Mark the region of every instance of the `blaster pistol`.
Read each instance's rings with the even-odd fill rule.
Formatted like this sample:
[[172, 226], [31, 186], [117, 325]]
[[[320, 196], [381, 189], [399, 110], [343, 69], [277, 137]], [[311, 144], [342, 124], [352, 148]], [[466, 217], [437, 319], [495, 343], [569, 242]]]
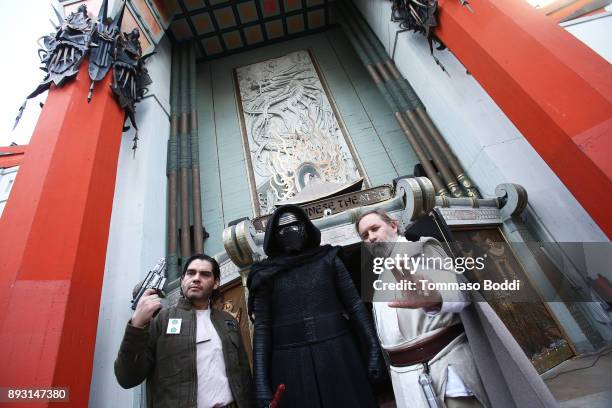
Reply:
[[147, 289], [154, 289], [160, 297], [165, 297], [165, 293], [163, 289], [167, 279], [166, 276], [166, 262], [165, 258], [162, 258], [151, 271], [150, 270], [142, 282], [131, 301], [131, 309], [135, 310], [140, 299]]

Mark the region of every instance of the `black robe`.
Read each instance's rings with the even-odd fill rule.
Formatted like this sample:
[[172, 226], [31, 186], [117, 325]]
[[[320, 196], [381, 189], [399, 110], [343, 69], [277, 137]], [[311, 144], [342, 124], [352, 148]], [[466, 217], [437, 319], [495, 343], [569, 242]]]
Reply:
[[[278, 209], [271, 218], [267, 227], [264, 249], [270, 258], [253, 265], [247, 284], [249, 288], [249, 311], [254, 317], [254, 379], [257, 400], [269, 400], [279, 383], [285, 384], [286, 390], [280, 402], [280, 407], [335, 407], [374, 407], [376, 403], [368, 379], [368, 367], [378, 366], [380, 374], [384, 370], [380, 351], [372, 322], [346, 268], [338, 256], [339, 247], [320, 246], [320, 233], [298, 206], [286, 206]], [[291, 256], [282, 254], [274, 241], [274, 234], [281, 214], [289, 210], [297, 214], [306, 224], [308, 244], [302, 253]], [[363, 336], [369, 348], [368, 358], [364, 360], [351, 333], [346, 315]]]

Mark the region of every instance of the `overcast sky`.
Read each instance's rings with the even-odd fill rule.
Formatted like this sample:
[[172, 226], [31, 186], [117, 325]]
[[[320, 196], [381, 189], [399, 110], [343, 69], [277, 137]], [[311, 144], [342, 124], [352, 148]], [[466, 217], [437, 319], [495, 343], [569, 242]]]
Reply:
[[23, 102], [26, 96], [33, 91], [44, 76], [44, 72], [39, 69], [40, 61], [37, 55], [37, 38], [54, 31], [49, 20], [52, 15], [51, 2], [47, 0], [21, 0], [3, 2], [0, 17], [0, 36], [2, 43], [2, 62], [0, 66], [0, 130], [0, 146], [5, 146], [14, 141], [19, 144], [28, 144], [40, 110], [39, 101], [45, 101], [46, 94], [29, 101], [25, 112], [17, 129], [12, 131], [13, 124], [19, 107]]

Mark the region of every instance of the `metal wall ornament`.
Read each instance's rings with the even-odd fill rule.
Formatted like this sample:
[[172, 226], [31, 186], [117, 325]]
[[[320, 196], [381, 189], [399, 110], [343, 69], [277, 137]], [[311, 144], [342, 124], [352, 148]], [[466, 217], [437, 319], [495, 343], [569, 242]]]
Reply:
[[[444, 72], [447, 72], [443, 65], [433, 54], [433, 45], [434, 41], [439, 44], [436, 48], [438, 50], [443, 50], [447, 48], [435, 34], [435, 29], [438, 25], [437, 19], [438, 11], [438, 0], [392, 0], [392, 9], [391, 20], [395, 22], [399, 22], [402, 29], [411, 31], [422, 34], [426, 37], [429, 44], [431, 54], [437, 65], [439, 65]], [[473, 12], [468, 0], [459, 0], [460, 4]]]
[[[126, 5], [126, 0], [122, 4], [114, 18], [108, 17], [108, 0], [103, 0], [95, 23], [87, 14], [87, 5], [81, 4], [77, 10], [64, 19], [57, 9], [53, 8], [59, 23], [55, 26], [56, 32], [42, 37], [42, 43], [38, 52], [43, 66], [40, 68], [48, 74], [32, 93], [28, 95], [19, 110], [13, 129], [17, 126], [26, 106], [27, 100], [35, 97], [48, 90], [52, 83], [58, 87], [77, 76], [81, 64], [87, 55], [89, 55], [88, 75], [92, 81], [86, 101], [91, 101], [95, 84], [106, 76], [112, 67], [113, 73], [111, 88], [125, 114], [125, 122], [128, 118], [135, 129], [133, 150], [137, 149], [138, 133], [135, 117], [135, 104], [141, 100], [148, 91], [147, 87], [152, 81], [144, 65], [147, 58], [155, 52], [143, 56], [139, 41], [140, 33], [137, 28], [128, 33], [121, 33], [120, 29]], [[129, 130], [129, 126], [124, 126], [123, 131]]]
[[[124, 33], [120, 35], [116, 42], [113, 65], [113, 77], [111, 88], [118, 100], [120, 107], [124, 109], [126, 114], [126, 120], [129, 118], [131, 123], [135, 130], [134, 143], [132, 148], [134, 152], [137, 147], [138, 135], [138, 129], [135, 118], [135, 104], [142, 99], [148, 91], [147, 87], [152, 81], [144, 65], [147, 58], [154, 54], [154, 52], [143, 56], [139, 40], [140, 34], [139, 30], [136, 28], [129, 33]], [[124, 131], [128, 130], [129, 126], [124, 126]]]
[[110, 69], [113, 61], [116, 41], [120, 34], [120, 28], [122, 23], [125, 7], [123, 6], [117, 14], [114, 19], [108, 17], [108, 1], [104, 0], [101, 5], [94, 31], [92, 35], [88, 72], [92, 81], [88, 97], [88, 102], [91, 101], [93, 91], [95, 83], [103, 79]]
[[39, 48], [38, 54], [43, 65], [41, 69], [47, 73], [44, 79], [32, 93], [28, 95], [19, 110], [13, 129], [17, 126], [26, 106], [27, 100], [35, 97], [48, 90], [52, 83], [56, 86], [61, 86], [68, 80], [76, 76], [89, 48], [94, 25], [87, 13], [87, 6], [83, 4], [78, 7], [77, 12], [71, 12], [69, 16], [65, 18], [53, 7], [59, 23], [55, 26], [56, 32], [39, 38]]

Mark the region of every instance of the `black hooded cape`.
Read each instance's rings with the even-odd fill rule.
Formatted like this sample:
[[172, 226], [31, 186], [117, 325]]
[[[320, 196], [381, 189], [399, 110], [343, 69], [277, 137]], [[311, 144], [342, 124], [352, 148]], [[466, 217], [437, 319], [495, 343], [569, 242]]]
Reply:
[[[341, 248], [328, 245], [320, 246], [321, 236], [320, 230], [314, 226], [301, 207], [294, 205], [286, 205], [278, 208], [270, 217], [267, 224], [263, 247], [264, 251], [268, 258], [253, 264], [247, 280], [247, 287], [251, 294], [255, 293], [267, 282], [277, 274], [285, 271], [292, 267], [301, 265], [326, 256], [332, 251], [338, 252]], [[300, 221], [304, 222], [306, 233], [306, 241], [304, 250], [300, 253], [296, 255], [283, 254], [275, 239], [274, 232], [278, 227], [281, 216], [288, 212], [294, 213]], [[248, 305], [249, 316], [252, 317], [253, 303], [253, 296], [249, 296]]]
[[[269, 258], [253, 265], [247, 281], [249, 292], [249, 313], [254, 320], [253, 353], [255, 393], [259, 406], [268, 403], [278, 384], [285, 384], [286, 389], [278, 408], [322, 408], [341, 407], [368, 408], [377, 406], [368, 379], [371, 368], [381, 361], [375, 330], [347, 269], [337, 255], [340, 247], [320, 246], [320, 231], [314, 226], [300, 207], [288, 205], [277, 209], [268, 222], [263, 248]], [[281, 252], [275, 234], [281, 216], [289, 211], [305, 224], [306, 236], [305, 248], [297, 255], [288, 255]], [[368, 357], [365, 361], [349, 328], [349, 322], [368, 342]]]

